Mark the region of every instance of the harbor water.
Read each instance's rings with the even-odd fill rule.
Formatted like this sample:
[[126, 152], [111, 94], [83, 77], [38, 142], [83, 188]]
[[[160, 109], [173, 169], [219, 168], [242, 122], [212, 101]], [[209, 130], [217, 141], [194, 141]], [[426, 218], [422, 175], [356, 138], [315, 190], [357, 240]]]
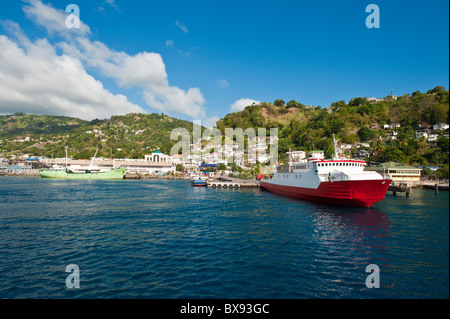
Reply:
[[[165, 180], [78, 181], [43, 179], [32, 177], [0, 177], [0, 298], [142, 298], [161, 299], [184, 298], [265, 299], [356, 298], [360, 299], [383, 298], [391, 299], [404, 298], [449, 298], [449, 193], [443, 190], [436, 196], [433, 191], [414, 190], [410, 197], [387, 194], [385, 199], [369, 208], [351, 208], [309, 202], [278, 196], [260, 189], [216, 189], [191, 186], [188, 180]], [[372, 273], [365, 270], [371, 264], [379, 268], [379, 288], [368, 288], [365, 281]], [[79, 270], [79, 288], [69, 288], [65, 282], [72, 272], [66, 270], [67, 265], [76, 265]]]

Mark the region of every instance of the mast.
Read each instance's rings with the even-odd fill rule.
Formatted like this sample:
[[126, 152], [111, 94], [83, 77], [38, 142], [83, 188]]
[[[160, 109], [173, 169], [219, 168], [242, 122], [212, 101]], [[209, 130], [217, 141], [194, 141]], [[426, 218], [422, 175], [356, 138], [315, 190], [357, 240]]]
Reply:
[[66, 158], [65, 159], [65, 164], [66, 170], [67, 172], [68, 164], [68, 146], [66, 146], [65, 149]]
[[96, 155], [98, 151], [98, 147], [93, 158], [89, 166], [89, 170], [90, 170], [95, 159]]
[[339, 159], [338, 153], [337, 151], [337, 147], [335, 138], [335, 134], [333, 134], [334, 151], [335, 155], [334, 153], [334, 158], [335, 160]]

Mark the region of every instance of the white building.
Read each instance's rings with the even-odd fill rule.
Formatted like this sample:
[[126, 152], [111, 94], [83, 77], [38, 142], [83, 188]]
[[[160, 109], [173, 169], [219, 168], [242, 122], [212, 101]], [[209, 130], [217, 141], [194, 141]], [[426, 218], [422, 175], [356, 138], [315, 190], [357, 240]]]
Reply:
[[430, 142], [436, 142], [438, 139], [439, 135], [437, 134], [428, 134], [428, 136], [427, 141]]
[[290, 151], [292, 152], [287, 152], [286, 154], [292, 161], [293, 162], [300, 162], [306, 159], [306, 152], [304, 151]]
[[438, 130], [444, 130], [449, 129], [449, 124], [445, 123], [441, 123], [433, 125], [433, 130], [437, 131]]
[[153, 153], [150, 155], [145, 155], [145, 161], [152, 163], [162, 163], [171, 164], [173, 160], [172, 157], [162, 153], [158, 150], [157, 151]]
[[324, 151], [322, 150], [313, 150], [315, 151], [310, 151], [310, 156], [311, 158], [324, 159], [325, 157]]
[[385, 99], [379, 99], [375, 97], [370, 97], [366, 99], [368, 100], [367, 101], [371, 103], [377, 103], [382, 101]]

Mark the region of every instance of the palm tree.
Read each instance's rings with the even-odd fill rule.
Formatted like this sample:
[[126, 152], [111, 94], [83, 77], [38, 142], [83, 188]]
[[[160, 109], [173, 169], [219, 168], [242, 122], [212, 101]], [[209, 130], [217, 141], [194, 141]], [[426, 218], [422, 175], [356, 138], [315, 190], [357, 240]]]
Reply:
[[426, 136], [421, 136], [418, 142], [418, 146], [420, 151], [420, 154], [424, 154], [425, 150], [425, 149], [428, 145], [428, 143], [425, 137]]
[[385, 148], [385, 141], [380, 138], [376, 140], [372, 143], [372, 146], [373, 154], [378, 155], [383, 152], [384, 152]]

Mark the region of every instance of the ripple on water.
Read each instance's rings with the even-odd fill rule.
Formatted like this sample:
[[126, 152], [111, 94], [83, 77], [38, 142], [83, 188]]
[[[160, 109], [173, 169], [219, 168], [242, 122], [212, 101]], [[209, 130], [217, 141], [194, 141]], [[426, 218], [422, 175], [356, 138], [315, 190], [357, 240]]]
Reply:
[[[370, 209], [345, 208], [294, 200], [256, 189], [243, 190], [192, 188], [187, 181], [140, 180], [136, 181], [63, 181], [38, 179], [2, 178], [0, 182], [0, 298], [374, 298], [448, 298], [448, 193], [433, 194], [416, 191], [408, 198], [390, 196]], [[373, 262], [381, 268], [382, 288], [375, 291], [365, 288], [365, 267]], [[65, 288], [65, 266], [73, 263], [80, 267], [81, 288], [75, 291]]]

